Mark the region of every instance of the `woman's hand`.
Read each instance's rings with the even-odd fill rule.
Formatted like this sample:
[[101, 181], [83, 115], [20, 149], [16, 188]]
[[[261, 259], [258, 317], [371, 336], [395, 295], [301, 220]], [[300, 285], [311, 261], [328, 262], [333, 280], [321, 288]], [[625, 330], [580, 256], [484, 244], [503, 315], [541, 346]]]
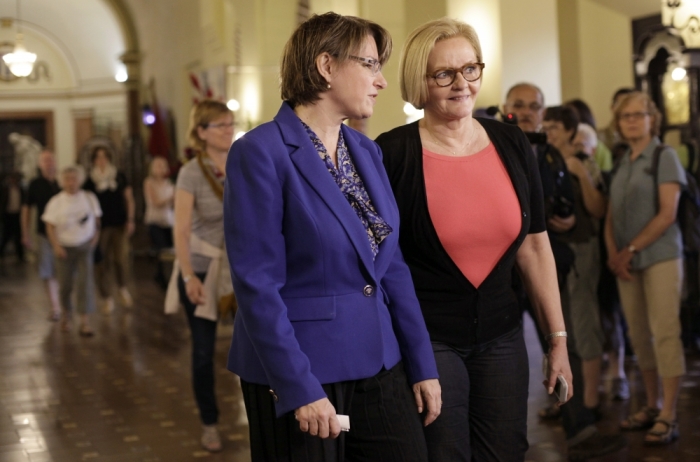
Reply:
[[565, 160], [569, 173], [578, 178], [583, 178], [588, 173], [582, 161], [575, 156], [571, 156]]
[[569, 363], [566, 342], [566, 337], [555, 337], [552, 341], [552, 346], [548, 355], [548, 365], [549, 369], [547, 372], [546, 378], [543, 383], [549, 395], [553, 393], [559, 375], [563, 376], [568, 385], [568, 392], [566, 402], [572, 397], [574, 392], [573, 387], [573, 378]]
[[622, 251], [616, 252], [609, 252], [608, 262], [608, 266], [615, 276], [623, 280], [630, 281], [632, 277], [630, 272], [631, 268], [631, 261], [634, 255], [634, 254], [627, 249], [623, 249]]
[[424, 422], [424, 426], [430, 425], [440, 415], [442, 403], [441, 394], [441, 388], [438, 379], [429, 379], [417, 383], [412, 386], [419, 414], [426, 410], [426, 414]]
[[126, 228], [127, 236], [130, 237], [134, 234], [135, 230], [135, 223], [133, 220], [129, 220], [126, 225]]
[[206, 298], [202, 282], [196, 275], [192, 275], [189, 279], [185, 284], [186, 293], [190, 302], [196, 305], [202, 304], [206, 302]]
[[334, 406], [331, 403], [328, 398], [323, 398], [297, 409], [294, 414], [296, 419], [299, 423], [301, 432], [307, 432], [313, 436], [317, 436], [321, 438], [337, 438], [341, 430]]

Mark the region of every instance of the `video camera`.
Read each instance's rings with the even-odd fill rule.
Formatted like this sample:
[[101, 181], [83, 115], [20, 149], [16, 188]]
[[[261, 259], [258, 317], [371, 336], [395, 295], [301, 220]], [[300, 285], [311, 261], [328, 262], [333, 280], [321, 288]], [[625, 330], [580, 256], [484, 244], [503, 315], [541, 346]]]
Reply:
[[[546, 213], [548, 217], [555, 215], [565, 218], [574, 213], [574, 203], [563, 194], [564, 189], [563, 182], [567, 170], [565, 162], [558, 152], [552, 154], [551, 150], [557, 151], [552, 146], [547, 143], [546, 134], [535, 132], [524, 132], [530, 143], [538, 146], [538, 151], [543, 154], [551, 175], [547, 178], [542, 178], [543, 182], [549, 182], [552, 188], [544, 188], [551, 191], [551, 195], [545, 198], [546, 204]], [[486, 108], [486, 113], [492, 117], [500, 114], [502, 122], [512, 125], [517, 125], [517, 117], [514, 113], [503, 114], [496, 105]]]
[[[486, 112], [489, 116], [494, 117], [500, 113], [502, 122], [511, 125], [517, 125], [518, 121], [516, 115], [512, 113], [505, 114], [501, 112], [497, 106], [491, 106], [486, 109]], [[537, 132], [524, 132], [528, 139], [531, 144], [539, 145], [543, 145], [547, 143], [546, 134]]]

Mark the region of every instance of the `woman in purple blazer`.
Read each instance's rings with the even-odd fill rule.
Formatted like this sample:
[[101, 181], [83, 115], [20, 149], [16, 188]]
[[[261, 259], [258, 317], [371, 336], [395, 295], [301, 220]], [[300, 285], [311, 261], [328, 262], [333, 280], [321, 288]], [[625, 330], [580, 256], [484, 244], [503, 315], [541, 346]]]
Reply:
[[[329, 13], [309, 19], [296, 30], [285, 47], [281, 65], [282, 106], [274, 120], [253, 130], [233, 144], [228, 158], [224, 204], [225, 238], [239, 307], [229, 357], [229, 369], [240, 376], [250, 427], [252, 459], [303, 461], [382, 460], [427, 461], [427, 451], [420, 424], [429, 425], [440, 413], [441, 397], [434, 357], [409, 272], [398, 247], [399, 215], [376, 143], [341, 123], [347, 118], [370, 118], [378, 92], [387, 86], [380, 69], [391, 53], [391, 39], [386, 29], [363, 19]], [[350, 431], [341, 433], [339, 415], [349, 415]]]

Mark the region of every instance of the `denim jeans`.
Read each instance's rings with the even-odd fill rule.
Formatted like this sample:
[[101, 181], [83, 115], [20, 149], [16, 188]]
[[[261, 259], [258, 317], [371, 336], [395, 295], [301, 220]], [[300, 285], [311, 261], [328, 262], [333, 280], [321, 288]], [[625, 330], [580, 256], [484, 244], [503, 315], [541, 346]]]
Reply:
[[[192, 381], [195, 397], [200, 414], [201, 421], [205, 425], [212, 425], [217, 423], [219, 413], [216, 401], [215, 390], [214, 363], [214, 355], [216, 339], [216, 322], [194, 316], [195, 306], [187, 296], [183, 279], [180, 274], [178, 285], [180, 300], [184, 307], [191, 332], [192, 348]], [[204, 280], [206, 273], [195, 273], [200, 280]]]
[[527, 435], [527, 407], [529, 376], [528, 358], [522, 328], [518, 328], [490, 342], [465, 349], [457, 349], [441, 343], [433, 343], [442, 390], [443, 405], [441, 414], [435, 422], [424, 428], [431, 462], [482, 461], [522, 461], [528, 448]]

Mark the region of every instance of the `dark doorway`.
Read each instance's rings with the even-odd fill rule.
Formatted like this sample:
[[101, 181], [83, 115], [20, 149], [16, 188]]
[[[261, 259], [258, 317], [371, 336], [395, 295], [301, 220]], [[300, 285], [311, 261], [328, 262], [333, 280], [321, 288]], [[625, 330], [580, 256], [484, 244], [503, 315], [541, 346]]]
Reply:
[[14, 149], [8, 138], [10, 134], [14, 132], [32, 137], [44, 146], [47, 144], [47, 122], [45, 118], [39, 117], [35, 118], [4, 118], [0, 119], [0, 177], [15, 170], [14, 165]]

